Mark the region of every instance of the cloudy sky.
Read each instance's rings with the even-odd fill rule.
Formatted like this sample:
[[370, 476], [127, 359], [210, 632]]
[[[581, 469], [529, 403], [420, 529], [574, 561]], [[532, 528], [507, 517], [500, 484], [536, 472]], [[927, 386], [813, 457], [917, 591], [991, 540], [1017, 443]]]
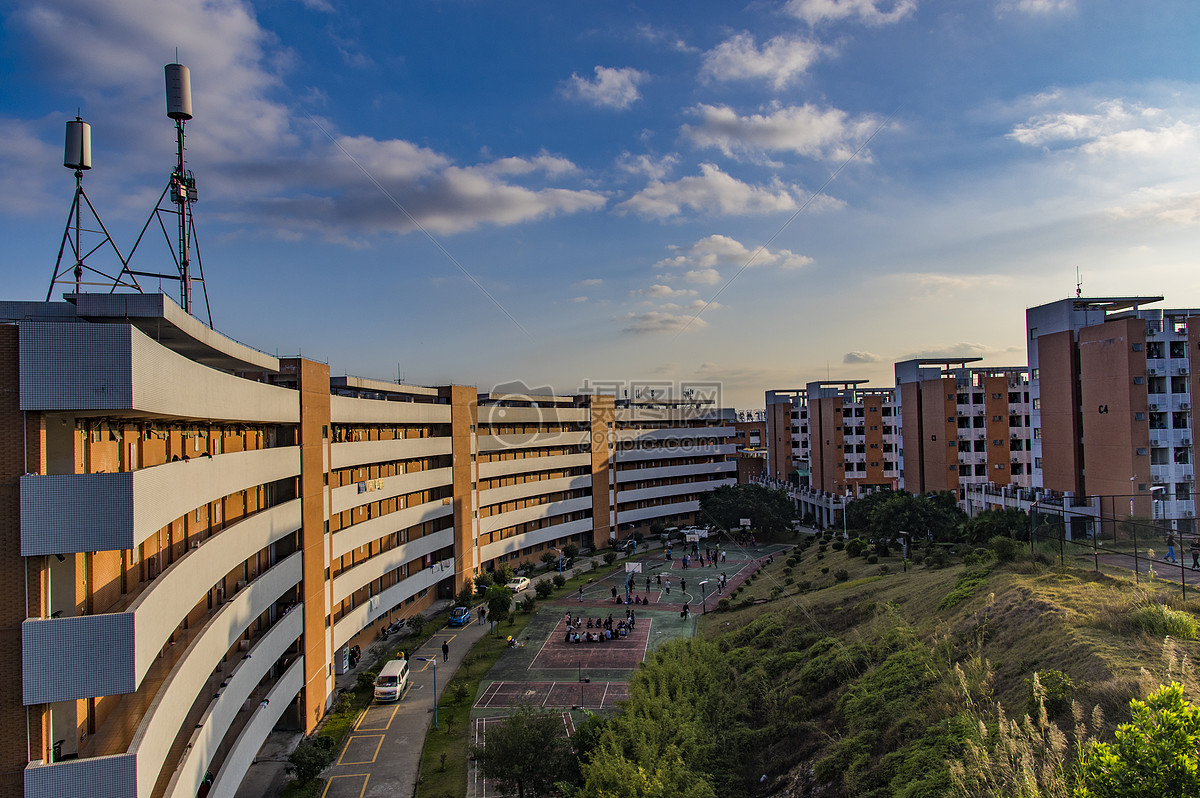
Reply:
[[[623, 381], [721, 382], [729, 406], [761, 408], [763, 391], [831, 377], [891, 386], [893, 361], [915, 356], [982, 356], [990, 366], [1024, 363], [1023, 308], [1071, 295], [1079, 270], [1086, 295], [1164, 294], [1170, 307], [1200, 306], [1200, 8], [1194, 0], [709, 0], [630, 2], [239, 0], [21, 0], [5, 4], [0, 59], [0, 271], [7, 299], [44, 299], [72, 198], [72, 174], [61, 166], [64, 123], [78, 113], [92, 125], [94, 167], [84, 185], [121, 249], [130, 249], [173, 168], [174, 127], [165, 116], [162, 66], [177, 59], [191, 68], [195, 117], [188, 125], [188, 158], [200, 190], [195, 215], [215, 328], [265, 351], [327, 361], [333, 372], [433, 384], [551, 386], [560, 392]], [[170, 253], [154, 227], [135, 257], [135, 269], [159, 270]], [[176, 283], [143, 282], [177, 296]]]

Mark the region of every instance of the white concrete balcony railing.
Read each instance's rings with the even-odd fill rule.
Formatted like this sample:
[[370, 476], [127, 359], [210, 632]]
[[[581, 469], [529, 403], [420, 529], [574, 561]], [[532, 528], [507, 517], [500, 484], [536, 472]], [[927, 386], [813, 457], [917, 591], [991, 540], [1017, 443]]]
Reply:
[[251, 488], [300, 474], [299, 447], [283, 447], [230, 453], [163, 464], [130, 472], [21, 476], [21, 556], [133, 549], [164, 527], [199, 506]]
[[579, 476], [533, 481], [478, 492], [478, 502], [480, 507], [486, 506], [533, 496], [537, 496], [571, 490], [589, 489], [591, 485], [591, 474]]
[[444, 404], [353, 398], [355, 397], [331, 396], [331, 421], [336, 424], [451, 424], [451, 405]]
[[590, 452], [580, 454], [557, 455], [545, 457], [530, 457], [477, 463], [478, 476], [480, 480], [509, 475], [584, 467], [590, 467], [592, 461]]
[[95, 324], [23, 322], [20, 330], [20, 406], [22, 410], [133, 413], [164, 418], [196, 418], [247, 423], [296, 423], [299, 419], [299, 393], [293, 390], [237, 377], [197, 362], [164, 347], [128, 323]]
[[406, 494], [450, 485], [453, 477], [451, 467], [418, 471], [344, 485], [331, 490], [331, 512], [336, 513], [374, 502]]
[[304, 657], [300, 656], [290, 664], [285, 672], [266, 695], [267, 707], [260, 706], [235, 740], [211, 786], [208, 798], [233, 798], [237, 790], [267, 737], [288, 708], [292, 698], [298, 694], [304, 685]]
[[520, 449], [577, 446], [584, 445], [589, 442], [591, 435], [587, 430], [577, 432], [537, 432], [503, 435], [480, 435], [477, 439], [479, 452], [497, 451], [507, 449]]
[[621, 429], [616, 431], [615, 436], [618, 442], [638, 441], [693, 440], [715, 440], [720, 441], [726, 438], [731, 438], [735, 432], [734, 428], [724, 427], [671, 427], [669, 428], [632, 429]]
[[480, 547], [480, 562], [486, 562], [495, 558], [527, 547], [549, 542], [559, 539], [589, 532], [593, 529], [593, 519], [587, 518], [546, 527], [520, 535], [509, 537]]
[[579, 498], [522, 508], [508, 512], [479, 519], [479, 532], [482, 534], [535, 520], [557, 516], [592, 509], [592, 497], [586, 496]]
[[130, 747], [137, 759], [137, 798], [149, 798], [178, 731], [183, 725], [196, 697], [195, 686], [204, 683], [218, 664], [251, 624], [302, 579], [302, 552], [296, 552], [255, 579], [222, 607], [193, 641], [166, 679], [134, 735]]
[[336, 559], [355, 549], [373, 542], [393, 533], [430, 521], [453, 514], [453, 501], [448, 499], [440, 499], [379, 516], [341, 529], [333, 533], [333, 544], [332, 557]]
[[401, 566], [453, 545], [453, 529], [446, 529], [421, 537], [375, 555], [338, 574], [332, 581], [331, 592], [333, 602], [338, 603], [364, 586]]
[[652, 460], [668, 461], [675, 459], [706, 456], [717, 457], [734, 456], [738, 447], [734, 443], [712, 445], [675, 445], [645, 449], [625, 449], [618, 446], [616, 453], [616, 462], [630, 462]]
[[448, 437], [427, 437], [386, 440], [333, 443], [330, 448], [330, 469], [338, 469], [356, 467], [372, 464], [448, 455], [452, 453], [452, 439]]
[[544, 424], [561, 423], [586, 423], [590, 421], [590, 410], [586, 408], [548, 406], [544, 407], [507, 407], [492, 405], [483, 405], [478, 408], [478, 423], [495, 425], [506, 424], [523, 424], [540, 423]]
[[455, 577], [455, 559], [448, 558], [418, 572], [377, 594], [348, 612], [333, 626], [333, 649], [337, 650], [370, 624], [409, 598], [436, 586], [443, 580]]
[[634, 481], [704, 475], [723, 473], [736, 473], [737, 467], [736, 461], [725, 461], [682, 465], [641, 468], [618, 471], [616, 475], [618, 484]]
[[691, 500], [669, 504], [626, 510], [618, 510], [617, 519], [619, 523], [634, 523], [650, 519], [696, 512], [699, 508], [699, 500]]
[[[302, 553], [297, 552], [255, 580], [217, 613], [194, 640], [163, 683], [139, 725], [125, 754], [78, 759], [55, 763], [32, 762], [24, 769], [26, 798], [54, 798], [65, 795], [84, 795], [102, 798], [149, 798], [177, 735], [196, 700], [196, 685], [204, 685], [221, 659], [256, 618], [266, 611], [283, 593], [300, 582]], [[302, 634], [302, 611], [294, 609], [257, 642], [267, 646], [259, 660], [244, 659], [237, 666], [239, 670], [254, 661], [254, 668], [269, 669], [279, 654]], [[249, 684], [252, 689], [267, 671], [246, 670], [238, 676], [238, 690]], [[213, 734], [218, 745], [231, 721], [214, 724]], [[109, 640], [102, 645], [117, 646], [121, 641]], [[94, 650], [89, 653], [88, 664], [92, 667]]]
[[[29, 620], [22, 624], [24, 691], [29, 704], [129, 693], [135, 691], [172, 633], [217, 582], [246, 559], [301, 527], [300, 503], [298, 499], [242, 519], [175, 562], [160, 575], [121, 613]], [[85, 639], [96, 642], [87, 649], [108, 660], [106, 667], [100, 667], [91, 654], [88, 661], [98, 666], [79, 669], [76, 658]]]
[[673, 484], [632, 490], [619, 490], [617, 497], [618, 503], [647, 500], [656, 498], [671, 497], [683, 495], [696, 495], [723, 486], [737, 484], [736, 476], [732, 478], [699, 482]]
[[[205, 712], [192, 735], [185, 753], [172, 775], [165, 792], [165, 798], [195, 798], [221, 743], [255, 688], [270, 672], [272, 667], [303, 634], [303, 604], [295, 606], [260, 638], [255, 641], [246, 658], [238, 661]], [[285, 704], [300, 690], [301, 684], [289, 695], [281, 697]]]

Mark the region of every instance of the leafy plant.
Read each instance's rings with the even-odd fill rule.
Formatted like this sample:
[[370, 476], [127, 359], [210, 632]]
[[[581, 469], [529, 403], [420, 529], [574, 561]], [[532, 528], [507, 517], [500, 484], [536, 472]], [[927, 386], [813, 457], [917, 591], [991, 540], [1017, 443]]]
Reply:
[[[547, 579], [541, 579], [535, 583], [535, 592], [538, 598], [545, 599], [549, 597], [553, 591], [554, 585], [552, 581]], [[555, 575], [561, 578], [560, 573]]]

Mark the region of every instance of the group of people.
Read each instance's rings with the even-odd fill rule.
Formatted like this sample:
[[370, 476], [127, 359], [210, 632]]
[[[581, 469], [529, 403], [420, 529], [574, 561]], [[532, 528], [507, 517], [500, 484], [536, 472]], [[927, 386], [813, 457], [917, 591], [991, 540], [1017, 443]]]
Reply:
[[635, 613], [631, 610], [626, 610], [626, 619], [615, 623], [611, 613], [606, 619], [598, 618], [573, 618], [570, 612], [566, 613], [565, 623], [566, 627], [565, 642], [570, 643], [593, 642], [601, 642], [615, 638], [624, 638], [633, 629], [636, 621]]
[[[1200, 570], [1200, 537], [1194, 537], [1191, 542], [1189, 549], [1192, 559], [1191, 570]], [[1167, 533], [1166, 540], [1167, 552], [1163, 559], [1173, 563], [1177, 562], [1175, 555], [1175, 549], [1176, 541], [1173, 533]]]

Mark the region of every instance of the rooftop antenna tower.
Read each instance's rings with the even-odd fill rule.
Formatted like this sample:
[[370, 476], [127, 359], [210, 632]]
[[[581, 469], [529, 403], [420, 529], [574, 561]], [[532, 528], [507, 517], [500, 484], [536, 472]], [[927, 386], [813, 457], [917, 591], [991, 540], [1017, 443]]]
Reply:
[[[91, 170], [91, 126], [79, 117], [67, 122], [63, 165], [74, 171], [76, 186], [71, 208], [60, 245], [53, 276], [45, 299], [49, 302], [57, 284], [72, 285], [75, 293], [80, 293], [85, 285], [119, 286], [141, 290], [134, 276], [127, 272], [127, 259], [123, 257], [84, 190], [82, 182], [84, 171]], [[88, 263], [87, 259], [106, 245], [111, 246], [122, 268], [115, 277]], [[104, 238], [84, 252], [83, 233], [91, 235], [102, 234]], [[83, 215], [84, 203], [99, 229], [84, 226]], [[69, 245], [74, 258], [64, 263], [64, 255]], [[104, 278], [101, 282], [85, 280], [85, 276]]]
[[[155, 207], [139, 235], [129, 256], [130, 261], [152, 222], [157, 220], [168, 242], [173, 238], [163, 217], [174, 215], [176, 228], [174, 257], [178, 273], [172, 274], [124, 270], [132, 276], [155, 277], [161, 279], [178, 280], [180, 284], [180, 307], [194, 316], [193, 284], [198, 284], [204, 300], [204, 310], [208, 318], [208, 326], [212, 326], [211, 314], [196, 235], [192, 207], [198, 198], [194, 175], [185, 168], [185, 122], [193, 118], [189, 70], [184, 64], [172, 63], [164, 67], [165, 75], [167, 116], [175, 121], [177, 150], [176, 166]], [[192, 268], [192, 252], [195, 244], [195, 275]]]
[[1076, 298], [1081, 298], [1082, 292], [1082, 282], [1078, 265], [1076, 268], [1077, 285], [1076, 283]]

